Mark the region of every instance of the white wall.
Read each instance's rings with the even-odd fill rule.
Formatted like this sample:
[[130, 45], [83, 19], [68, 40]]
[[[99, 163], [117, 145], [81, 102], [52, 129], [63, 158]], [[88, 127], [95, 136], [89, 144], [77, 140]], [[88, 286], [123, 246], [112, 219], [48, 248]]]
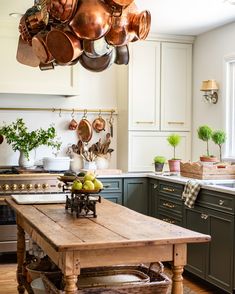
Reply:
[[[206, 153], [206, 147], [205, 143], [197, 138], [197, 128], [201, 125], [206, 124], [210, 126], [214, 129], [225, 129], [225, 121], [224, 102], [225, 98], [223, 94], [224, 88], [223, 74], [224, 58], [226, 56], [235, 53], [235, 22], [219, 28], [201, 35], [196, 38], [194, 45], [193, 70], [193, 109], [192, 124], [193, 128], [192, 139], [192, 160], [198, 160], [199, 156]], [[203, 80], [207, 80], [209, 79], [216, 79], [219, 85], [219, 100], [217, 104], [207, 104], [203, 101], [202, 94], [200, 90], [201, 84]], [[212, 141], [210, 144], [210, 153], [218, 156], [218, 148]]]
[[[79, 96], [65, 98], [64, 96], [20, 94], [1, 94], [1, 87], [0, 90], [0, 107], [8, 107], [57, 108], [100, 109], [117, 109], [116, 94], [116, 65], [114, 65], [102, 73], [94, 73], [86, 70], [79, 65]], [[68, 125], [71, 119], [71, 113], [62, 113], [60, 118], [59, 113], [47, 112], [13, 111], [0, 111], [0, 127], [5, 122], [9, 123], [16, 120], [16, 118], [23, 118], [30, 129], [35, 129], [41, 127], [46, 128], [52, 123], [54, 124], [58, 134], [61, 138], [63, 143], [60, 155], [65, 155], [68, 144], [77, 143], [78, 137], [75, 131], [68, 130]], [[5, 165], [16, 165], [18, 162], [18, 152], [14, 153], [9, 145], [4, 142], [0, 147], [0, 166]], [[116, 167], [116, 116], [115, 114], [114, 129], [114, 137], [110, 146], [115, 150], [112, 154], [111, 163], [110, 167]], [[2, 59], [2, 65], [9, 57], [10, 53], [6, 46], [0, 46], [0, 65]], [[47, 147], [40, 147], [37, 151], [37, 160], [39, 160], [44, 156], [51, 155], [51, 150]], [[94, 133], [91, 143], [98, 141], [99, 137], [104, 138], [109, 129], [107, 124], [106, 131], [98, 134]], [[3, 39], [8, 37], [8, 26], [4, 26], [0, 21], [0, 29], [5, 32], [0, 42], [8, 42]], [[87, 117], [91, 123], [98, 114], [91, 114], [89, 113]], [[75, 118], [78, 122], [82, 118], [83, 113], [78, 113]], [[18, 30], [15, 26], [15, 37], [18, 41]], [[108, 121], [110, 114], [101, 115]], [[0, 76], [4, 74], [4, 68], [1, 67]], [[30, 88], [30, 79], [26, 77], [28, 83]], [[11, 83], [14, 89], [14, 78]], [[11, 58], [15, 58], [15, 54], [12, 54]], [[14, 68], [7, 68], [13, 72]], [[27, 86], [24, 91], [27, 92]], [[18, 48], [14, 48], [15, 52]], [[40, 69], [35, 68], [35, 71]]]

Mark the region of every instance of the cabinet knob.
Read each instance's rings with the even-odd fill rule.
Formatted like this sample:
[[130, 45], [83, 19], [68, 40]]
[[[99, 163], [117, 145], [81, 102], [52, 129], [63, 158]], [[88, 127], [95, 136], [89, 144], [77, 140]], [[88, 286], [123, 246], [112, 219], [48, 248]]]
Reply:
[[25, 184], [20, 184], [19, 187], [20, 190], [24, 190], [25, 188]]
[[154, 184], [153, 188], [155, 189], [159, 186], [157, 184]]
[[49, 185], [47, 184], [42, 184], [42, 188], [44, 189], [48, 189], [49, 187]]
[[201, 218], [206, 220], [208, 217], [208, 215], [203, 213], [201, 214]]
[[31, 184], [27, 184], [26, 187], [27, 190], [32, 190], [33, 189], [33, 185]]
[[2, 187], [3, 190], [5, 191], [9, 190], [9, 185], [8, 184], [4, 184]]
[[17, 185], [16, 184], [12, 184], [11, 186], [11, 190], [15, 191], [17, 189]]
[[223, 206], [222, 205], [224, 204], [224, 200], [219, 200], [219, 205]]
[[40, 189], [41, 185], [42, 184], [35, 184], [34, 187], [36, 189]]

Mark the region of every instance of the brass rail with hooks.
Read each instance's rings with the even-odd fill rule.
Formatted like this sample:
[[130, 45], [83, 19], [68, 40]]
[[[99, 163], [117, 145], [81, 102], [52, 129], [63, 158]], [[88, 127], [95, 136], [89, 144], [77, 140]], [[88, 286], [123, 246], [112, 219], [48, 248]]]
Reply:
[[82, 109], [70, 108], [72, 109], [64, 108], [20, 108], [8, 107], [10, 108], [5, 107], [5, 108], [0, 107], [0, 112], [1, 110], [8, 111], [18, 111], [16, 110], [25, 111], [44, 111], [59, 112], [60, 114], [63, 112], [70, 112], [74, 114], [77, 113], [100, 113], [104, 114], [105, 113], [116, 114], [116, 110], [114, 109]]

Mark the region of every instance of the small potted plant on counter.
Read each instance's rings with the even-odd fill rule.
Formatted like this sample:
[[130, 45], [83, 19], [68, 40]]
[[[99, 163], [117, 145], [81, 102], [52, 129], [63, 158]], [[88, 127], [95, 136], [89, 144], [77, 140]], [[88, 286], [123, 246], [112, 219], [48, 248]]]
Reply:
[[4, 136], [8, 144], [12, 145], [13, 151], [19, 151], [20, 153], [19, 162], [19, 166], [27, 168], [34, 166], [35, 152], [36, 148], [42, 145], [49, 146], [58, 150], [60, 149], [61, 143], [56, 137], [56, 133], [55, 129], [52, 125], [46, 130], [41, 128], [33, 131], [29, 131], [24, 122], [22, 118], [20, 118], [15, 121], [17, 122], [13, 122], [7, 126], [6, 124], [0, 128], [0, 135]]
[[200, 139], [205, 142], [206, 142], [207, 150], [206, 155], [204, 155], [200, 157], [200, 161], [205, 162], [214, 162], [218, 161], [216, 157], [212, 155], [210, 155], [209, 150], [209, 141], [212, 137], [213, 131], [208, 125], [202, 125], [204, 126], [200, 126], [197, 131], [198, 137]]
[[157, 172], [161, 173], [163, 170], [164, 165], [166, 161], [166, 158], [163, 156], [155, 156], [154, 158], [155, 172]]
[[174, 155], [172, 159], [168, 160], [168, 161], [170, 172], [179, 172], [180, 170], [180, 162], [181, 160], [176, 158], [176, 151], [175, 153], [176, 148], [179, 144], [181, 140], [181, 136], [177, 134], [172, 134], [166, 138], [169, 144], [173, 147], [173, 155]]
[[222, 130], [217, 130], [212, 133], [212, 140], [215, 144], [219, 146], [219, 150], [220, 162], [222, 162], [222, 145], [225, 143], [226, 139], [226, 133]]

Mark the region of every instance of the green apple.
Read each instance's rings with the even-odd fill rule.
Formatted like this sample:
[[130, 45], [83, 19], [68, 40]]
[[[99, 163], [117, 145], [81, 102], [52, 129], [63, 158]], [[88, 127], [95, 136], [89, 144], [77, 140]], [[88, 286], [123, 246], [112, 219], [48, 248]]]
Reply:
[[88, 180], [86, 180], [83, 185], [83, 189], [86, 190], [94, 190], [94, 185], [92, 181]]
[[77, 180], [74, 180], [72, 186], [72, 190], [81, 190], [83, 185], [82, 185], [81, 181]]
[[97, 179], [94, 179], [93, 183], [94, 185], [94, 189], [97, 190], [103, 189], [103, 185], [101, 181]]

